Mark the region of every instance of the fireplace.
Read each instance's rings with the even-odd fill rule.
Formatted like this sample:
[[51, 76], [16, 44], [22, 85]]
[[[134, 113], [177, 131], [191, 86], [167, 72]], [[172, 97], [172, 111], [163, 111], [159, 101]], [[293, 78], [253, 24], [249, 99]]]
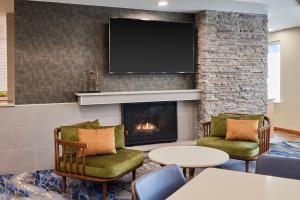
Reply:
[[122, 104], [122, 120], [125, 127], [125, 136], [126, 146], [138, 145], [145, 144], [150, 144], [164, 142], [171, 142], [177, 140], [177, 102], [158, 102], [153, 103], [142, 103]]

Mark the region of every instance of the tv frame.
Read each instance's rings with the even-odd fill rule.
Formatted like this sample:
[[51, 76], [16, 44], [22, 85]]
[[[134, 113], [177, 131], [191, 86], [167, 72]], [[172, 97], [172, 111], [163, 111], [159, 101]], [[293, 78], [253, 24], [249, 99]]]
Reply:
[[[196, 48], [196, 39], [195, 34], [196, 36], [195, 28], [195, 24], [192, 22], [179, 22], [171, 21], [153, 20], [142, 19], [115, 17], [110, 17], [109, 22], [109, 68], [108, 70], [109, 74], [195, 74], [196, 72]], [[192, 24], [193, 28], [193, 39], [194, 43], [193, 48], [193, 71], [179, 72], [112, 72], [110, 67], [111, 63], [111, 48], [110, 41], [111, 33], [110, 35], [111, 23], [111, 19], [125, 19], [135, 21], [147, 21], [158, 22], [177, 23], [187, 23]]]

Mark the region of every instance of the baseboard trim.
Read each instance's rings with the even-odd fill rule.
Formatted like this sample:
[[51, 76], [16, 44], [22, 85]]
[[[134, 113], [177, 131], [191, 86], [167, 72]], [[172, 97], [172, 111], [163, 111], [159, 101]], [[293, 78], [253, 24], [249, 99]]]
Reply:
[[299, 134], [300, 136], [300, 131], [294, 130], [283, 128], [278, 127], [274, 127], [274, 130], [277, 131], [283, 132], [286, 133]]

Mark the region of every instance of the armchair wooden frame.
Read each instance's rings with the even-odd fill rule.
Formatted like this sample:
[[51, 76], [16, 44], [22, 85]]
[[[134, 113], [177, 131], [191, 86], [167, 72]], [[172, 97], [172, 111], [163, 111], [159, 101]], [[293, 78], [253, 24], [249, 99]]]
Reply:
[[[55, 174], [62, 177], [62, 192], [65, 193], [66, 191], [66, 177], [69, 177], [77, 179], [85, 180], [89, 181], [102, 183], [102, 199], [105, 200], [107, 199], [107, 183], [115, 180], [131, 172], [132, 172], [132, 180], [135, 180], [136, 176], [136, 169], [143, 165], [142, 164], [118, 176], [111, 178], [103, 178], [93, 177], [85, 175], [85, 162], [86, 158], [85, 155], [85, 151], [87, 148], [87, 144], [83, 143], [66, 141], [62, 141], [60, 138], [60, 128], [56, 128], [54, 131], [55, 147]], [[75, 173], [73, 169], [74, 165], [75, 161]], [[61, 167], [61, 159], [63, 163]], [[67, 148], [70, 151], [66, 151]]]
[[[260, 155], [268, 152], [270, 147], [270, 127], [271, 127], [270, 123], [270, 119], [266, 116], [264, 118], [263, 127], [258, 129], [259, 145], [259, 154], [255, 156], [250, 158], [238, 157], [229, 155], [231, 159], [234, 159], [241, 160], [245, 161], [245, 171], [248, 172], [249, 172], [249, 162], [252, 161], [257, 160], [258, 156]], [[206, 123], [202, 123], [204, 130], [204, 137], [209, 137], [211, 133], [211, 122], [204, 122]], [[241, 115], [243, 114], [229, 113], [232, 114], [237, 115]]]

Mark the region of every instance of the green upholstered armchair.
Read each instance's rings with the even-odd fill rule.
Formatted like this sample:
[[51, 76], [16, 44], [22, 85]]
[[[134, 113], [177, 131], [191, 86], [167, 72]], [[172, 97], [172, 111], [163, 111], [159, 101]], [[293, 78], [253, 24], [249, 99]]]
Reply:
[[[224, 151], [229, 154], [230, 158], [245, 161], [245, 171], [249, 173], [249, 162], [257, 159], [259, 155], [266, 153], [269, 149], [270, 143], [270, 121], [268, 117], [262, 115], [262, 123], [258, 131], [259, 143], [247, 141], [229, 141], [225, 140], [225, 137], [219, 136], [211, 136], [211, 122], [207, 122], [202, 124], [204, 128], [204, 137], [199, 139], [196, 145], [209, 147], [219, 149]], [[235, 119], [239, 118], [244, 119], [245, 116], [252, 116], [250, 115], [231, 113], [224, 113], [226, 114], [235, 116]]]
[[[63, 128], [57, 128], [54, 130], [55, 148], [55, 173], [60, 176], [62, 176], [62, 192], [66, 192], [66, 177], [69, 177], [84, 180], [102, 183], [102, 199], [105, 200], [107, 197], [107, 183], [117, 179], [131, 172], [132, 172], [132, 179], [135, 180], [135, 170], [143, 164], [144, 156], [143, 152], [135, 150], [126, 149], [124, 148], [125, 144], [124, 137], [117, 136], [116, 130], [123, 130], [122, 134], [124, 134], [124, 127], [116, 129], [115, 130], [117, 154], [107, 155], [85, 156], [85, 151], [87, 148], [87, 144], [74, 141], [67, 141], [62, 139], [61, 130]], [[77, 125], [79, 126], [87, 123], [79, 124]]]

